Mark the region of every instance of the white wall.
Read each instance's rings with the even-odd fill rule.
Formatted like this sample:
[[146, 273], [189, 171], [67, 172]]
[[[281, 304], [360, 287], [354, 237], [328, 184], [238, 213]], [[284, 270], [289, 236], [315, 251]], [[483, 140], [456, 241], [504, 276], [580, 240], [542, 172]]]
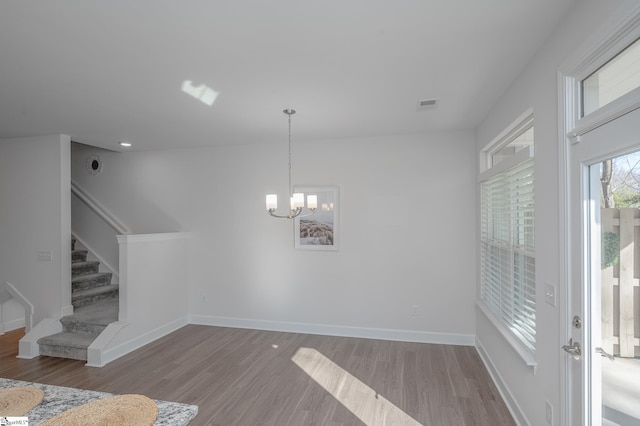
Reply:
[[[520, 412], [528, 423], [534, 425], [545, 425], [545, 399], [554, 406], [554, 424], [559, 424], [560, 398], [560, 365], [565, 356], [561, 349], [560, 332], [565, 325], [560, 317], [559, 309], [546, 304], [544, 300], [544, 286], [546, 282], [559, 286], [556, 294], [561, 295], [560, 287], [567, 284], [560, 281], [559, 224], [558, 130], [558, 66], [624, 2], [620, 0], [610, 1], [587, 0], [576, 2], [576, 6], [528, 65], [477, 130], [477, 153], [523, 112], [533, 106], [535, 117], [536, 188], [536, 244], [537, 346], [536, 353], [538, 368], [534, 374], [490, 324], [482, 312], [476, 311], [477, 335], [478, 342], [483, 346], [510, 396], [518, 402]], [[556, 306], [560, 306], [565, 302], [559, 299]]]
[[[113, 228], [110, 224], [97, 214], [79, 197], [74, 193], [72, 193], [71, 202], [71, 214], [72, 231], [77, 240], [76, 247], [78, 249], [89, 250], [89, 255], [86, 260], [96, 260], [100, 261], [100, 272], [112, 272], [114, 275], [111, 283], [118, 283], [119, 255], [117, 236], [122, 233]], [[92, 257], [98, 253], [100, 257]]]
[[[183, 283], [189, 282], [189, 311], [194, 322], [268, 328], [428, 340], [439, 340], [474, 344], [475, 174], [474, 143], [472, 132], [453, 133], [307, 142], [294, 141], [294, 184], [316, 185], [339, 184], [341, 197], [341, 244], [339, 252], [294, 251], [292, 222], [268, 217], [264, 205], [264, 194], [278, 191], [282, 200], [287, 190], [287, 141], [274, 145], [254, 144], [183, 150], [117, 153], [101, 151], [105, 166], [102, 175], [92, 177], [83, 167], [87, 157], [98, 150], [74, 144], [72, 177], [135, 233], [193, 231], [190, 267]], [[419, 315], [410, 316], [411, 305], [419, 305]]]
[[[71, 304], [70, 264], [70, 140], [68, 136], [51, 136], [5, 140], [0, 141], [0, 282], [10, 282], [34, 307], [34, 325], [46, 317], [59, 317]], [[23, 315], [23, 311], [17, 307], [12, 300], [13, 306], [3, 311], [3, 322], [17, 320], [4, 315]], [[52, 251], [51, 262], [37, 260], [38, 251]]]
[[115, 359], [182, 327], [188, 323], [188, 295], [183, 288], [185, 271], [188, 267], [188, 256], [187, 241], [191, 235], [187, 233], [165, 233], [161, 234], [126, 235], [118, 236], [121, 277], [119, 291], [119, 321], [110, 325], [88, 348], [88, 366], [102, 366]]
[[0, 334], [9, 331], [24, 327], [25, 325], [25, 311], [21, 304], [12, 299], [11, 299], [0, 306]]

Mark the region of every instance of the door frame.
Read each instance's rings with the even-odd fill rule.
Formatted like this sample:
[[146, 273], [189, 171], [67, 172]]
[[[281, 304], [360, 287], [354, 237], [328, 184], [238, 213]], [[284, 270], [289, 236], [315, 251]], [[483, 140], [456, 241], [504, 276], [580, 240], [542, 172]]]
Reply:
[[584, 135], [582, 139], [571, 147], [569, 162], [571, 183], [569, 212], [572, 220], [569, 224], [570, 230], [569, 245], [570, 259], [568, 299], [572, 315], [578, 315], [581, 319], [581, 327], [568, 326], [574, 342], [580, 342], [581, 354], [579, 362], [566, 355], [567, 375], [567, 389], [572, 398], [569, 407], [574, 415], [570, 424], [598, 424], [602, 416], [601, 406], [597, 401], [602, 400], [602, 356], [597, 354], [596, 347], [601, 347], [600, 317], [601, 289], [601, 221], [600, 166], [602, 161], [608, 158], [614, 158], [640, 150], [640, 138], [637, 133], [637, 124], [640, 120], [640, 103], [637, 109], [619, 118]]
[[[559, 192], [559, 247], [561, 255], [559, 277], [559, 301], [560, 317], [564, 324], [560, 329], [559, 355], [561, 396], [560, 418], [561, 424], [570, 425], [577, 424], [571, 405], [577, 396], [572, 386], [571, 366], [573, 361], [560, 347], [567, 344], [572, 335], [571, 321], [574, 314], [578, 309], [584, 319], [585, 297], [590, 296], [583, 291], [581, 307], [572, 306], [571, 295], [571, 283], [575, 280], [572, 270], [576, 270], [573, 259], [582, 259], [582, 253], [577, 257], [575, 250], [582, 252], [583, 247], [573, 248], [570, 243], [571, 233], [571, 222], [568, 215], [575, 210], [571, 208], [571, 168], [569, 163], [572, 146], [579, 142], [581, 136], [639, 107], [640, 103], [640, 87], [583, 118], [580, 118], [580, 82], [640, 37], [640, 4], [636, 1], [627, 1], [599, 30], [568, 58], [561, 65], [558, 70], [558, 158], [560, 191]], [[583, 375], [579, 398], [581, 419], [585, 414], [584, 402], [584, 376], [587, 366], [583, 364], [580, 369]], [[588, 176], [583, 169], [583, 181], [580, 188], [584, 196], [585, 186]], [[578, 220], [584, 220], [581, 211]], [[584, 340], [585, 334], [583, 329], [581, 344]]]

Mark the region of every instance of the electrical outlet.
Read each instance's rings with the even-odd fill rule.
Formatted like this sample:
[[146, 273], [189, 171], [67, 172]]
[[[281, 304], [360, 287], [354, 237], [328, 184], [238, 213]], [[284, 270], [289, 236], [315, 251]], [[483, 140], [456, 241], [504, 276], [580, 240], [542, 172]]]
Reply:
[[549, 425], [553, 426], [553, 408], [549, 401], [545, 401], [545, 415], [546, 423]]
[[50, 250], [38, 250], [37, 253], [37, 261], [44, 262], [52, 262], [52, 251]]
[[412, 305], [411, 310], [411, 315], [413, 316], [417, 316], [418, 314], [418, 310], [419, 306], [417, 305]]
[[545, 283], [545, 301], [550, 305], [555, 307], [556, 305], [556, 287], [553, 285], [549, 283]]

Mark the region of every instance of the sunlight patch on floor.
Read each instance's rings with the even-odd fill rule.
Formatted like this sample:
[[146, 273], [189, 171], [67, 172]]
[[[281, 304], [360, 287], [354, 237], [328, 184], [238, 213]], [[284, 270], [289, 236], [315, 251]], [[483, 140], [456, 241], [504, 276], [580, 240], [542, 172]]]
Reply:
[[638, 404], [638, 397], [640, 394], [640, 359], [616, 357], [614, 362], [603, 359], [602, 364], [602, 396], [603, 412], [605, 417], [610, 417], [609, 420], [626, 419], [613, 424], [618, 424], [640, 425], [640, 404]]
[[315, 381], [368, 426], [375, 425], [397, 425], [420, 426], [421, 424], [374, 390], [340, 367], [315, 349], [307, 348], [299, 348], [291, 360]]

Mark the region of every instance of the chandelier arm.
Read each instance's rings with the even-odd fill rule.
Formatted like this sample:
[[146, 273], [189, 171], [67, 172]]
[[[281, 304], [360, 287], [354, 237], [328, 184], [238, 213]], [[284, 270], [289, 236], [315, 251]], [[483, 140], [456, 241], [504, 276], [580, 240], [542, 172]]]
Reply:
[[276, 209], [270, 209], [268, 210], [268, 214], [275, 218], [292, 219], [296, 217], [300, 216], [301, 212], [302, 212], [302, 208], [296, 208], [295, 210], [291, 210], [291, 213], [288, 215], [279, 215], [274, 213]]

